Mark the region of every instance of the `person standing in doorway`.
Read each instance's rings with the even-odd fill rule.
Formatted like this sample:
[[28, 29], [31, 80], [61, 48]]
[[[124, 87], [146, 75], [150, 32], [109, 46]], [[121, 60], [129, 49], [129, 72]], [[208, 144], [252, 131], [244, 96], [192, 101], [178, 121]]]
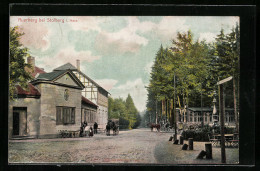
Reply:
[[94, 134], [97, 134], [98, 125], [95, 121], [94, 126]]

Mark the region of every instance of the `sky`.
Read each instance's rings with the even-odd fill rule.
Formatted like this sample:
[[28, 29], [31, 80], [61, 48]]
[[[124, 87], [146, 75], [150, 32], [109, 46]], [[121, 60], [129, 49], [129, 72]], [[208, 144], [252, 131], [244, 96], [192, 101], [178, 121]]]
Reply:
[[191, 30], [195, 40], [204, 40], [208, 42], [213, 42], [216, 36], [223, 27], [225, 33], [230, 32], [232, 28], [239, 22], [239, 17], [233, 16], [226, 17], [184, 16], [65, 16], [10, 16], [10, 27], [18, 26], [20, 32], [24, 33], [20, 40], [23, 45], [29, 49], [29, 54], [35, 58], [36, 66], [43, 68], [48, 72], [60, 66], [69, 62], [76, 67], [76, 60], [79, 59], [81, 64], [80, 70], [87, 75], [110, 93], [113, 98], [122, 97], [124, 100], [130, 93], [137, 108], [140, 112], [145, 110], [147, 98], [147, 91], [145, 87], [149, 85], [150, 72], [157, 52], [161, 45], [164, 47], [171, 47], [171, 40], [175, 39], [178, 32], [182, 33]]

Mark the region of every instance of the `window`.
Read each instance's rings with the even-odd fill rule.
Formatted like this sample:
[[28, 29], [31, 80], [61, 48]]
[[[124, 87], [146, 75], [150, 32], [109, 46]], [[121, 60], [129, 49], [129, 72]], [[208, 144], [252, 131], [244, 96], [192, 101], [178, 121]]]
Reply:
[[56, 107], [56, 125], [60, 125], [64, 124], [62, 125], [71, 124], [75, 124], [75, 108], [69, 107]]

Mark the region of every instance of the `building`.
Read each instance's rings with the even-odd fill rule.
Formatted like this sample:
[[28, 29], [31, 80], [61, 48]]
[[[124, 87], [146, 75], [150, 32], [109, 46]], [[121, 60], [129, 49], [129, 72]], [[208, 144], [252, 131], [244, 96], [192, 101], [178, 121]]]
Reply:
[[81, 110], [82, 108], [81, 115], [81, 122], [87, 121], [85, 122], [89, 123], [87, 124], [93, 127], [95, 122], [96, 122], [97, 118], [97, 112], [98, 106], [83, 96], [82, 97], [82, 105]]
[[81, 61], [77, 60], [77, 68], [71, 64], [69, 63], [63, 65], [59, 67], [54, 69], [53, 71], [56, 71], [71, 70], [82, 83], [85, 86], [83, 90], [82, 91], [82, 96], [83, 96], [88, 99], [92, 102], [98, 106], [98, 111], [95, 118], [96, 119], [95, 122], [97, 122], [99, 124], [99, 128], [105, 129], [105, 126], [108, 120], [108, 96], [109, 92], [99, 85], [97, 83], [82, 72], [81, 73], [80, 66], [80, 62]]
[[[214, 116], [213, 113], [213, 108], [206, 107], [200, 108], [202, 107], [189, 107], [191, 108], [187, 108], [186, 116], [185, 114], [181, 114], [179, 109], [177, 107], [177, 114], [178, 112], [177, 119], [178, 123], [187, 123], [188, 125], [191, 124], [199, 124], [199, 126], [202, 122], [203, 120], [205, 126], [206, 125], [213, 125], [214, 121], [215, 120], [219, 121], [219, 116], [217, 112]], [[234, 109], [232, 108], [225, 108], [225, 125], [227, 126], [234, 127], [235, 125]]]
[[15, 100], [10, 100], [9, 104], [8, 129], [8, 134], [9, 138], [18, 138], [22, 137], [39, 138], [47, 138], [56, 137], [59, 135], [59, 131], [66, 130], [76, 131], [80, 129], [81, 123], [84, 121], [94, 122], [98, 106], [86, 98], [81, 95], [82, 91], [85, 87], [75, 74], [70, 70], [62, 70], [48, 73], [34, 65], [34, 58], [29, 57], [28, 61], [33, 67], [30, 71], [34, 79], [29, 82], [27, 91], [18, 85], [16, 87], [16, 96]]

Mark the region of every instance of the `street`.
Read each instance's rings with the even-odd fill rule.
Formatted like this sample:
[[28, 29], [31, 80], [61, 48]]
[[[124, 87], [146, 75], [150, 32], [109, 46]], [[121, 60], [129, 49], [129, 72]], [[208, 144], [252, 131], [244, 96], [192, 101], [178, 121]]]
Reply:
[[[202, 160], [195, 159], [201, 150], [205, 149], [204, 142], [194, 142], [194, 151], [181, 151], [181, 145], [174, 145], [168, 141], [170, 136], [174, 133], [156, 132], [151, 132], [151, 130], [147, 128], [142, 128], [140, 129], [136, 129], [125, 131], [120, 131], [119, 135], [115, 136], [107, 136], [103, 133], [95, 135], [91, 138], [63, 138], [57, 139], [11, 140], [9, 143], [9, 162], [12, 163], [86, 163], [90, 164], [95, 163], [133, 163], [156, 164], [170, 164], [213, 163], [220, 163], [220, 148], [213, 147], [213, 160], [202, 159]], [[227, 163], [238, 164], [238, 148], [226, 148], [227, 158]]]

